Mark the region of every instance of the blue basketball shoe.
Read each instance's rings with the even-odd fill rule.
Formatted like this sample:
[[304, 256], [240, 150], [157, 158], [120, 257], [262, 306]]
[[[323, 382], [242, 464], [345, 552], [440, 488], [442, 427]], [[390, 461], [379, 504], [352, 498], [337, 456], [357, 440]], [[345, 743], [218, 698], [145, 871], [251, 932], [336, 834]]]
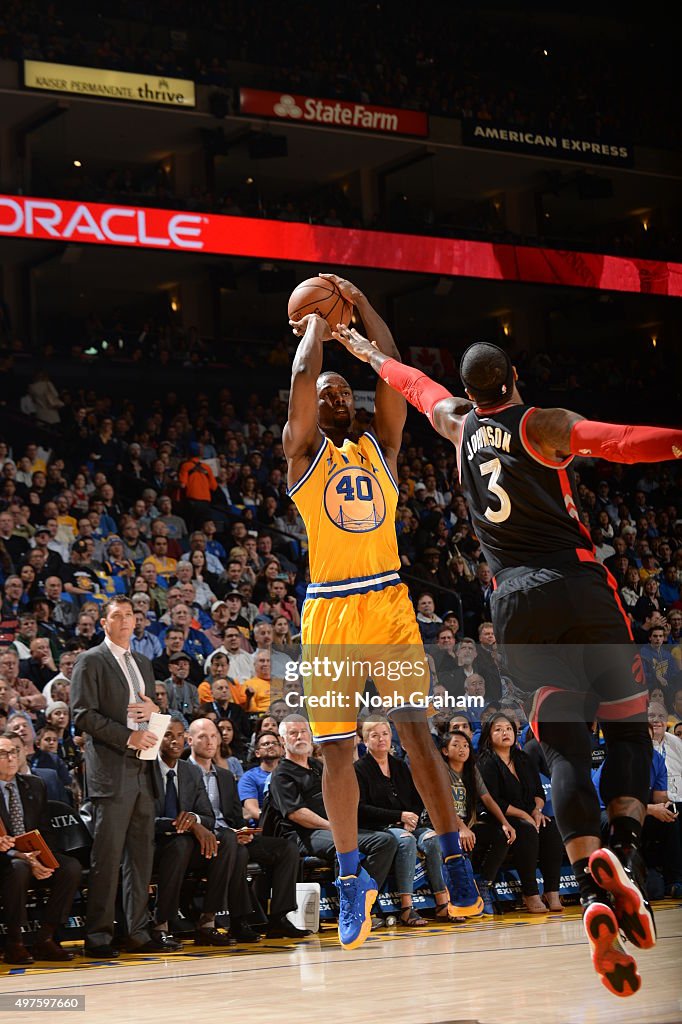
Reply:
[[357, 875], [339, 876], [334, 883], [339, 893], [339, 914], [338, 923], [340, 944], [345, 949], [355, 949], [362, 945], [372, 929], [371, 909], [378, 895], [377, 882], [360, 866]]
[[473, 871], [469, 858], [460, 854], [448, 857], [444, 860], [443, 869], [445, 881], [449, 894], [450, 902], [449, 917], [464, 918], [477, 916], [483, 913], [484, 905], [474, 878]]

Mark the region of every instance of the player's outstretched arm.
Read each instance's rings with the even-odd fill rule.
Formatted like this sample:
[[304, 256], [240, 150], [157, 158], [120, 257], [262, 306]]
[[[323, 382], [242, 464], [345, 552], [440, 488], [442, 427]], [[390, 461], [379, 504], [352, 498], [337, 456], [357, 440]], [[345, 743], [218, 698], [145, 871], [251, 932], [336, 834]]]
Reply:
[[327, 322], [317, 314], [309, 314], [297, 322], [290, 321], [294, 334], [301, 339], [293, 360], [287, 422], [284, 428], [282, 437], [284, 452], [296, 477], [296, 466], [291, 466], [292, 460], [311, 458], [320, 446], [322, 435], [318, 426], [317, 392], [316, 385], [317, 379], [322, 370], [324, 342], [332, 336]]
[[619, 463], [630, 464], [667, 461], [682, 458], [682, 429], [614, 424], [588, 420], [571, 411], [563, 409], [537, 409], [527, 418], [527, 436], [532, 446], [550, 460], [562, 460], [571, 455], [581, 455]]
[[458, 445], [463, 420], [473, 405], [467, 400], [454, 396], [446, 389], [419, 370], [399, 362], [381, 352], [375, 342], [363, 337], [356, 330], [339, 325], [332, 335], [343, 344], [349, 352], [362, 361], [368, 362], [384, 382], [400, 393], [421, 412], [425, 414], [436, 430], [444, 437]]
[[[402, 435], [407, 413], [405, 400], [401, 393], [390, 387], [380, 377], [376, 389], [373, 429], [378, 441], [394, 472], [398, 471], [395, 462], [402, 441]], [[319, 274], [324, 278], [333, 282], [347, 301], [357, 310], [368, 336], [373, 339], [379, 351], [385, 355], [401, 363], [401, 357], [390, 330], [388, 326], [361, 290], [351, 282], [332, 274]]]

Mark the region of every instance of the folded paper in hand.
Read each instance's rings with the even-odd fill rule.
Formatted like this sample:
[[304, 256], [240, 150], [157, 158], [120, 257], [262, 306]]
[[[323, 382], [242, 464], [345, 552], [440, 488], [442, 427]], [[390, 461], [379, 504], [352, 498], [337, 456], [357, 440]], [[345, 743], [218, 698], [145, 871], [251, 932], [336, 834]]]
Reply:
[[149, 718], [147, 733], [153, 735], [156, 741], [154, 747], [147, 749], [138, 752], [138, 757], [143, 760], [154, 760], [158, 755], [161, 742], [166, 732], [171, 719], [170, 715], [161, 714], [157, 712], [153, 712]]

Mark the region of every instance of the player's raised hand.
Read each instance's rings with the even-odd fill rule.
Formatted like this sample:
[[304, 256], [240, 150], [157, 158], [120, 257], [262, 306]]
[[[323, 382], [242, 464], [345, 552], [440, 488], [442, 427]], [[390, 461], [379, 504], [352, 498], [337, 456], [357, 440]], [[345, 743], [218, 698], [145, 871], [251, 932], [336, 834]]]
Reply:
[[302, 339], [309, 327], [322, 331], [322, 340], [327, 341], [331, 339], [332, 335], [329, 325], [325, 319], [317, 313], [313, 312], [302, 317], [299, 321], [289, 320], [289, 323], [295, 336]]
[[374, 352], [379, 351], [375, 342], [369, 340], [360, 334], [356, 329], [348, 327], [340, 323], [336, 327], [331, 335], [337, 340], [353, 355], [362, 361], [369, 362], [371, 357]]
[[328, 273], [320, 273], [318, 276], [335, 284], [344, 299], [352, 305], [355, 306], [364, 296], [360, 289], [351, 282], [334, 274]]

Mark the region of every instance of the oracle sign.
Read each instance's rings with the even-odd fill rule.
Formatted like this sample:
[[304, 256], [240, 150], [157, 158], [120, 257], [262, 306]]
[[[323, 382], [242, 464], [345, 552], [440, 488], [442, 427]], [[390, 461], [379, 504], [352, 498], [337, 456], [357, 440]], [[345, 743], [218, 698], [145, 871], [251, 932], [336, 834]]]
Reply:
[[424, 136], [428, 135], [428, 119], [426, 114], [415, 111], [336, 100], [323, 99], [285, 93], [242, 88], [240, 92], [240, 113], [292, 121], [296, 123], [314, 123], [331, 125], [335, 127], [360, 129], [385, 133]]
[[319, 266], [354, 266], [443, 276], [526, 282], [682, 297], [682, 264], [548, 248], [344, 228], [274, 220], [16, 196], [0, 195], [0, 239], [13, 237], [55, 242], [159, 249], [168, 252], [199, 253], [309, 263]]
[[158, 247], [185, 250], [202, 250], [205, 244], [201, 238], [202, 226], [207, 220], [206, 216], [135, 208], [32, 198], [0, 196], [0, 234], [49, 240], [110, 243], [124, 245]]

